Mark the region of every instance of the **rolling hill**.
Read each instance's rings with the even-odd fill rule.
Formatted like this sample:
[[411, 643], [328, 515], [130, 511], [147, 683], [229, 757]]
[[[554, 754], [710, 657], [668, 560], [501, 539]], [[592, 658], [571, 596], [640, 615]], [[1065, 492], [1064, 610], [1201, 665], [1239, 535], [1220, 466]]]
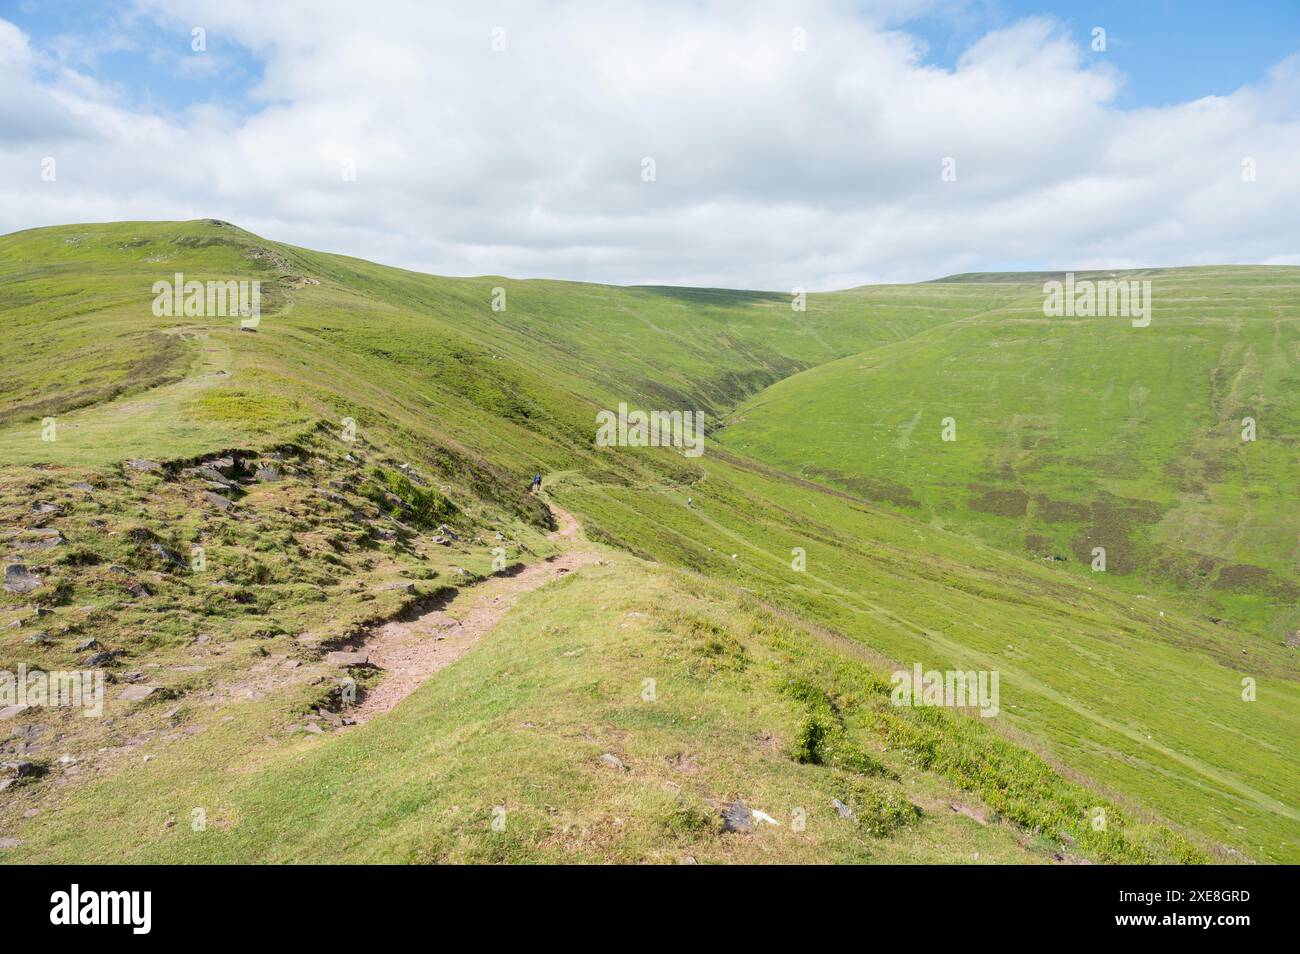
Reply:
[[[74, 669], [109, 650], [107, 719], [33, 709], [0, 720], [5, 757], [30, 764], [0, 796], [0, 860], [279, 861], [307, 860], [1294, 861], [1300, 854], [1295, 737], [1300, 736], [1295, 631], [1296, 269], [1195, 269], [1153, 273], [1155, 317], [1147, 329], [1043, 318], [1041, 285], [1007, 275], [810, 295], [802, 312], [782, 293], [434, 277], [271, 242], [224, 222], [60, 226], [1, 237], [0, 501], [7, 561], [36, 575], [38, 588], [1, 595], [0, 668]], [[460, 626], [522, 568], [581, 553], [581, 566], [526, 594], [457, 662], [363, 725], [342, 724], [341, 679], [377, 694], [390, 670], [351, 661], [383, 644], [387, 626], [444, 612]], [[665, 448], [597, 447], [595, 414], [617, 406], [704, 411], [712, 437], [699, 459]], [[1002, 691], [998, 716], [890, 705], [890, 671], [923, 668], [999, 671]], [[154, 315], [154, 285], [181, 272], [188, 281], [260, 280], [262, 319], [249, 331], [233, 316]], [[725, 812], [740, 801], [772, 817], [747, 834], [723, 830]], [[1239, 447], [1229, 426], [1252, 411], [1261, 439]], [[1077, 562], [1100, 539], [1111, 561], [1102, 575]], [[582, 522], [578, 538], [554, 533], [561, 507]], [[957, 419], [957, 442], [938, 439], [945, 416]], [[1257, 699], [1242, 699], [1242, 677], [1257, 680]], [[545, 494], [526, 491], [540, 470]]]

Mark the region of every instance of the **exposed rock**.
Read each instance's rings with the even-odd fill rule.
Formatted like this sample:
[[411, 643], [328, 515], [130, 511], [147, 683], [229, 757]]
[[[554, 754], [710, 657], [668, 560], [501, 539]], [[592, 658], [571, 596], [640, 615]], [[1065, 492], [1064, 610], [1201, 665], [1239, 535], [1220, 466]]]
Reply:
[[26, 645], [44, 646], [48, 646], [52, 645], [52, 641], [46, 631], [36, 631], [25, 640]]
[[11, 564], [5, 568], [3, 589], [8, 592], [18, 594], [24, 594], [39, 588], [43, 582], [41, 578], [28, 570], [24, 564]]
[[856, 817], [850, 808], [837, 798], [833, 798], [831, 803], [833, 808], [841, 818], [852, 820]]
[[87, 658], [83, 664], [90, 668], [101, 668], [110, 665], [120, 656], [124, 654], [124, 650], [110, 650], [98, 653]]
[[146, 700], [156, 692], [159, 687], [142, 685], [130, 685], [121, 693], [120, 700], [126, 702], [138, 702]]
[[91, 637], [79, 643], [76, 647], [76, 652], [83, 652], [98, 648], [100, 644], [96, 638]]
[[404, 463], [399, 468], [407, 478], [414, 484], [421, 486], [428, 486], [428, 481], [408, 464]]
[[39, 529], [26, 532], [22, 538], [14, 541], [13, 546], [18, 549], [30, 551], [50, 549], [62, 545], [65, 541], [60, 532], [55, 529]]
[[281, 480], [281, 475], [278, 469], [274, 467], [267, 466], [259, 467], [255, 472], [255, 480], [262, 482], [275, 482]]
[[235, 486], [232, 482], [212, 466], [205, 465], [183, 469], [181, 473], [185, 476], [201, 479], [209, 484], [222, 488], [227, 488]]
[[228, 511], [233, 505], [231, 500], [217, 493], [210, 491], [203, 491], [200, 495], [200, 499], [211, 506], [223, 511]]
[[722, 812], [723, 826], [724, 831], [735, 832], [748, 832], [752, 830], [753, 824], [753, 816], [751, 810], [741, 799], [737, 799], [725, 807]]
[[136, 599], [146, 598], [153, 595], [153, 591], [146, 583], [137, 580], [126, 583], [126, 588], [132, 597]]
[[162, 470], [162, 465], [156, 461], [145, 459], [131, 459], [126, 462], [126, 466], [130, 469], [140, 472], [154, 472]]
[[18, 715], [26, 711], [30, 706], [15, 704], [0, 708], [0, 722]]
[[95, 489], [91, 484], [84, 482], [75, 482], [69, 485], [71, 489], [77, 490], [86, 493], [92, 493]]
[[161, 543], [155, 542], [150, 545], [150, 550], [157, 556], [166, 563], [176, 566], [185, 566], [186, 564], [179, 554], [172, 550], [168, 547]]
[[620, 771], [626, 771], [627, 767], [618, 757], [610, 753], [605, 753], [600, 756], [600, 761], [606, 765]]
[[359, 666], [368, 664], [368, 653], [357, 651], [336, 651], [326, 654], [325, 661], [330, 664], [345, 666]]
[[61, 512], [61, 508], [53, 503], [46, 501], [37, 500], [33, 502], [32, 508], [35, 513], [42, 514], [49, 514]]

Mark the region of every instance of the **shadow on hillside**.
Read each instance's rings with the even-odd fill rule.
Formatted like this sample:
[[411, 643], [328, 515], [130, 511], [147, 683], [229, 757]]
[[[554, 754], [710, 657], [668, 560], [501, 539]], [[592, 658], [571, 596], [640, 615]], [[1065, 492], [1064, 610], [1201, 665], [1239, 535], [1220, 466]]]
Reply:
[[777, 292], [754, 291], [718, 288], [701, 288], [666, 286], [646, 286], [629, 286], [629, 290], [636, 290], [663, 297], [676, 299], [699, 305], [712, 305], [718, 307], [738, 307], [763, 302], [787, 302], [790, 295]]

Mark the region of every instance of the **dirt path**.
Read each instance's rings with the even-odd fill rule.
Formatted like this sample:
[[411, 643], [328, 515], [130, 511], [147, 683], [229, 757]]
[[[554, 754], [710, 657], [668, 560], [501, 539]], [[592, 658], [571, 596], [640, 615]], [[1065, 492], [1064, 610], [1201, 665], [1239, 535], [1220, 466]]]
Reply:
[[383, 670], [383, 677], [348, 714], [360, 724], [390, 710], [434, 674], [464, 656], [514, 606], [519, 596], [600, 558], [580, 535], [580, 524], [573, 515], [554, 505], [550, 505], [559, 526], [548, 538], [567, 546], [560, 554], [528, 566], [516, 574], [496, 576], [458, 597], [445, 607], [431, 611], [411, 621], [391, 621], [373, 632], [364, 647], [372, 664]]

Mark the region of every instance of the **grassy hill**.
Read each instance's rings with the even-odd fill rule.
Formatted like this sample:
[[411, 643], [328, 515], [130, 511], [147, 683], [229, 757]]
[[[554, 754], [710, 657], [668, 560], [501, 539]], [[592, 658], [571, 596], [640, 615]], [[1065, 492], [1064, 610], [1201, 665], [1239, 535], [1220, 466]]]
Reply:
[[[882, 455], [866, 461], [817, 455], [871, 436], [856, 428], [937, 373], [961, 387], [959, 410], [992, 418], [1014, 400], [975, 371], [900, 362], [914, 378], [876, 379], [879, 412], [830, 384], [852, 364], [933, 350], [963, 336], [1034, 328], [1035, 290], [1015, 281], [922, 284], [813, 295], [799, 312], [785, 294], [426, 276], [267, 241], [223, 222], [74, 225], [0, 237], [0, 311], [7, 317], [0, 382], [0, 502], [8, 559], [34, 568], [43, 583], [33, 594], [0, 594], [0, 666], [78, 667], [87, 636], [124, 653], [110, 665], [109, 720], [32, 710], [0, 723], [0, 747], [40, 769], [0, 794], [0, 836], [18, 841], [0, 860], [977, 860], [1295, 860], [1298, 692], [1293, 650], [1249, 623], [1285, 618], [1268, 594], [1288, 579], [1279, 562], [1251, 561], [1274, 575], [1243, 596], [1224, 581], [1220, 622], [1205, 620], [1205, 591], [1181, 586], [1142, 593], [1026, 552], [1012, 531], [945, 513], [923, 482]], [[580, 516], [598, 562], [528, 595], [476, 648], [380, 719], [332, 733], [308, 732], [311, 711], [337, 709], [338, 670], [325, 654], [363, 645], [385, 621], [491, 596], [496, 546], [516, 565], [558, 553], [550, 511], [525, 485], [540, 468], [548, 496]], [[594, 413], [622, 402], [651, 409], [697, 409], [732, 422], [697, 460], [667, 450], [594, 447]], [[996, 719], [888, 704], [888, 672], [920, 662], [928, 668], [999, 669], [1003, 703]], [[229, 318], [154, 317], [151, 286], [180, 270], [188, 280], [261, 279], [264, 315], [253, 333]], [[1280, 329], [1274, 342], [1251, 336], [1271, 422], [1286, 414], [1277, 384], [1294, 364], [1294, 340]], [[721, 809], [738, 798], [782, 822], [745, 835], [721, 831]], [[1028, 342], [987, 346], [1026, 365], [997, 379], [1057, 382]], [[1266, 447], [1263, 486], [1284, 504], [1286, 456]], [[1193, 339], [1132, 361], [1166, 361], [1171, 382]], [[127, 685], [157, 685], [148, 702], [122, 701]], [[195, 806], [215, 821], [202, 833], [184, 823]], [[1258, 701], [1241, 701], [1242, 675], [1259, 680]], [[1081, 433], [1118, 458], [1095, 423]], [[1074, 460], [1076, 494], [1084, 495], [1088, 468]], [[364, 693], [383, 673], [356, 670]], [[180, 565], [202, 546], [206, 569]], [[919, 458], [920, 424], [903, 445]], [[953, 481], [964, 464], [928, 470]], [[491, 827], [498, 806], [515, 822]], [[233, 457], [218, 481], [206, 469]]]
[[[937, 525], [971, 532], [1014, 552], [1061, 561], [1077, 574], [1133, 594], [1174, 593], [1191, 596], [1203, 616], [1230, 619], [1264, 643], [1300, 642], [1300, 526], [1294, 500], [1300, 455], [1300, 267], [1236, 267], [1157, 270], [1131, 274], [1151, 281], [1155, 312], [1150, 327], [1136, 328], [1122, 318], [1047, 318], [1042, 315], [1042, 277], [1000, 276], [1013, 300], [994, 309], [794, 375], [749, 400], [736, 412], [722, 439], [726, 445]], [[1094, 546], [1106, 550], [1105, 574], [1092, 572]], [[942, 441], [943, 420], [955, 420], [957, 440]], [[1256, 440], [1242, 440], [1244, 418], [1255, 421]], [[991, 276], [954, 276], [954, 280], [985, 281]]]

